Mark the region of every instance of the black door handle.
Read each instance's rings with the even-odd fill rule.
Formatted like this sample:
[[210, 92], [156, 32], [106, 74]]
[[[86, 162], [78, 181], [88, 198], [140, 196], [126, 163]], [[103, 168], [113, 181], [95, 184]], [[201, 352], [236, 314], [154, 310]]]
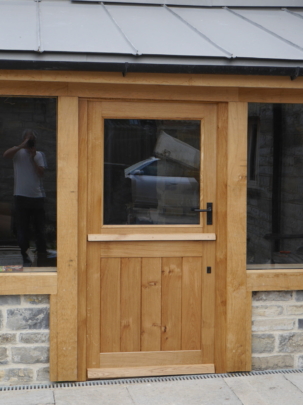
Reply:
[[193, 208], [192, 211], [197, 212], [206, 212], [207, 214], [207, 225], [212, 225], [213, 223], [213, 218], [212, 214], [213, 208], [213, 203], [207, 203], [207, 207], [208, 208], [204, 209]]

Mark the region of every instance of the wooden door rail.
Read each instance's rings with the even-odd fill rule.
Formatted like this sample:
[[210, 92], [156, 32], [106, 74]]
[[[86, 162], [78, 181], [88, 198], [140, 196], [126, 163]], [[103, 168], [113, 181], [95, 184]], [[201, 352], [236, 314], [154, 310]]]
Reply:
[[141, 241], [216, 241], [216, 234], [212, 233], [174, 233], [170, 234], [88, 234], [88, 242], [111, 242], [115, 241], [118, 242]]

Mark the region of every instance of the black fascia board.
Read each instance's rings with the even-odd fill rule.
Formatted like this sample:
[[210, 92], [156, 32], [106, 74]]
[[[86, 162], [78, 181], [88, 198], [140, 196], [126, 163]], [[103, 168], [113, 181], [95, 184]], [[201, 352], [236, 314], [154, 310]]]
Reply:
[[303, 67], [298, 64], [298, 66], [277, 66], [255, 65], [251, 66], [247, 65], [237, 65], [231, 66], [225, 65], [181, 64], [163, 64], [119, 62], [87, 62], [65, 61], [47, 61], [25, 60], [16, 60], [9, 59], [5, 60], [0, 60], [0, 70], [38, 70], [61, 71], [76, 71], [109, 72], [121, 72], [124, 76], [128, 73], [160, 73], [183, 74], [220, 74], [243, 75], [281, 76], [289, 76], [293, 79], [303, 75]]

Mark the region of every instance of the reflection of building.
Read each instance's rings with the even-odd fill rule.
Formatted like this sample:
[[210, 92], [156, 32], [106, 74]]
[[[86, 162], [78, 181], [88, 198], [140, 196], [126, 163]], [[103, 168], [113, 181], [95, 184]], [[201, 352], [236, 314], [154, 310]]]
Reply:
[[[259, 195], [266, 195], [264, 183], [272, 187], [268, 165], [272, 139], [250, 154], [249, 205], [247, 211], [247, 116], [260, 117], [259, 132], [270, 133], [271, 105], [293, 110], [285, 124], [286, 128], [301, 127], [302, 89], [302, 4], [295, 0], [291, 9], [287, 1], [277, 0], [274, 9], [267, 0], [258, 8], [254, 2], [213, 0], [214, 8], [206, 1], [187, 0], [180, 8], [169, 2], [151, 5], [146, 0], [132, 0], [137, 5], [108, 0], [104, 4], [64, 0], [35, 2], [20, 0], [1, 3], [0, 78], [0, 97], [57, 98], [57, 216], [58, 274], [1, 275], [0, 294], [51, 294], [51, 381], [83, 380], [121, 372], [121, 356], [125, 359], [128, 376], [136, 372], [130, 365], [139, 364], [144, 375], [154, 373], [155, 359], [161, 358], [162, 365], [174, 364], [177, 373], [185, 370], [225, 372], [251, 370], [251, 291], [286, 291], [303, 289], [303, 266], [295, 270], [286, 266], [280, 270], [260, 264], [258, 271], [246, 271], [246, 224], [257, 215], [256, 225], [266, 225], [273, 215], [273, 205], [258, 205]], [[105, 158], [107, 151], [103, 138], [105, 120], [130, 120], [133, 128], [126, 133], [120, 153], [136, 155], [139, 150], [130, 150], [129, 137], [140, 139], [140, 131], [135, 128], [139, 120], [146, 120], [147, 131], [153, 143], [153, 120], [200, 121], [200, 209], [205, 209], [208, 202], [213, 202], [214, 225], [206, 225], [204, 213], [199, 214], [199, 224], [151, 227], [147, 224], [121, 225], [106, 225], [109, 213], [104, 211], [104, 183], [114, 186], [114, 180], [108, 176]], [[287, 152], [284, 156], [287, 184], [281, 184], [281, 194], [287, 203], [281, 208], [281, 228], [267, 233], [301, 232], [301, 223], [297, 201], [301, 187], [301, 145], [287, 132]], [[279, 332], [274, 332], [270, 347], [279, 350], [288, 367], [297, 367], [301, 348], [286, 356], [289, 349], [276, 341]], [[298, 318], [293, 317], [290, 332], [297, 337], [300, 332]], [[255, 364], [266, 367], [262, 361], [271, 355], [254, 353]], [[256, 119], [252, 145], [261, 142]], [[262, 260], [269, 247], [268, 239], [258, 238], [262, 244]], [[284, 223], [284, 209], [291, 213], [291, 224]], [[290, 303], [297, 304], [301, 294], [291, 293]], [[157, 356], [133, 354], [142, 351], [157, 352]], [[271, 367], [279, 367], [271, 356]], [[285, 239], [283, 249], [291, 250]], [[267, 119], [262, 129], [262, 117]], [[134, 162], [143, 160], [139, 155]], [[262, 294], [260, 300], [268, 299]]]

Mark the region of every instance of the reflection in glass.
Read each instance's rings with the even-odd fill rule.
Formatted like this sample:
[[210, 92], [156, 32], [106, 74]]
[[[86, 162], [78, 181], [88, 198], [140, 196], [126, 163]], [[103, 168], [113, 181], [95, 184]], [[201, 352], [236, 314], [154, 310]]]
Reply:
[[199, 224], [199, 214], [192, 210], [199, 207], [200, 191], [200, 121], [146, 120], [127, 120], [105, 119], [105, 126], [104, 189], [104, 224]]
[[18, 98], [0, 98], [0, 127], [2, 151], [1, 166], [0, 203], [0, 271], [27, 270], [33, 267], [56, 267], [56, 103], [56, 99]]
[[299, 104], [264, 104], [250, 103], [249, 108], [248, 135], [248, 165], [247, 218], [247, 264], [265, 264], [283, 267], [287, 265], [291, 267], [302, 267], [303, 259], [303, 106]]

